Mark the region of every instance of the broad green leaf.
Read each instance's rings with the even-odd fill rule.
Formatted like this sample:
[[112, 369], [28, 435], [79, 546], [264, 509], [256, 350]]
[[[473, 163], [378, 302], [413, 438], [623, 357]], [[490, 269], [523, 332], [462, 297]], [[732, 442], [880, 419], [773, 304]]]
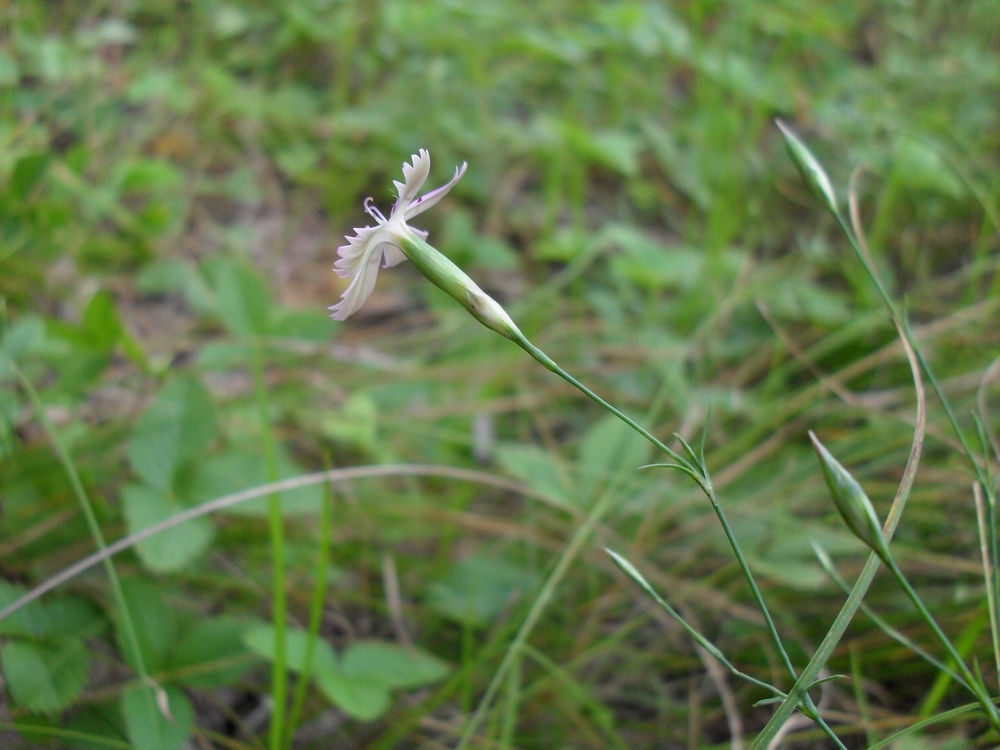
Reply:
[[638, 157], [640, 145], [637, 139], [623, 132], [613, 131], [592, 134], [590, 141], [589, 154], [597, 163], [614, 170], [627, 177], [634, 177], [639, 171]]
[[192, 378], [182, 377], [167, 383], [140, 418], [128, 446], [128, 454], [135, 472], [154, 488], [164, 491], [172, 489], [177, 472], [182, 463], [200, 456], [215, 436], [216, 422], [210, 396], [200, 382]]
[[51, 152], [45, 151], [20, 157], [15, 164], [11, 181], [12, 192], [19, 200], [24, 200], [47, 171], [51, 158]]
[[762, 291], [762, 297], [774, 314], [786, 319], [806, 321], [830, 326], [842, 324], [851, 318], [848, 298], [841, 292], [821, 286], [801, 273], [783, 279], [782, 283], [767, 285]]
[[208, 371], [223, 371], [246, 367], [254, 355], [252, 347], [247, 342], [227, 340], [209, 343], [200, 348], [196, 356], [196, 366], [199, 370]]
[[257, 336], [266, 335], [270, 331], [272, 315], [270, 293], [266, 285], [253, 271], [239, 264], [228, 262], [219, 267], [217, 291], [218, 312], [224, 324], [231, 334], [238, 336]]
[[[261, 454], [231, 450], [210, 458], [198, 468], [190, 484], [184, 490], [185, 497], [195, 502], [203, 502], [232, 493], [268, 483], [266, 464]], [[323, 490], [317, 484], [281, 493], [282, 513], [287, 516], [317, 514], [324, 500]], [[254, 517], [266, 517], [268, 510], [268, 500], [265, 495], [231, 507], [222, 512], [237, 516]], [[306, 472], [293, 461], [282, 446], [278, 446], [277, 466], [279, 480], [299, 476]]]
[[537, 574], [520, 566], [502, 559], [473, 555], [455, 564], [443, 578], [431, 586], [427, 604], [446, 617], [472, 625], [488, 625], [506, 607], [534, 588], [538, 579]]
[[376, 719], [388, 710], [391, 697], [389, 688], [384, 682], [366, 677], [348, 675], [335, 669], [321, 671], [316, 676], [316, 681], [322, 693], [335, 705], [351, 717], [366, 721], [370, 721]]
[[274, 336], [297, 339], [318, 343], [325, 343], [332, 340], [337, 329], [337, 323], [323, 312], [310, 310], [294, 310], [292, 311], [282, 311], [275, 321], [271, 333]]
[[567, 505], [572, 505], [575, 489], [569, 477], [566, 467], [560, 465], [560, 458], [548, 451], [529, 444], [504, 444], [497, 447], [496, 454], [499, 465], [506, 471], [549, 498]]
[[365, 449], [371, 449], [375, 443], [378, 425], [378, 413], [376, 403], [367, 393], [356, 393], [349, 398], [342, 409], [325, 416], [320, 423], [320, 428], [324, 436]]
[[[6, 618], [0, 621], [0, 635], [17, 636], [36, 636], [41, 634], [49, 624], [48, 615], [42, 602], [36, 600], [24, 606]], [[25, 588], [0, 580], [0, 607], [5, 607], [13, 603], [25, 593]]]
[[168, 160], [162, 159], [140, 158], [125, 165], [120, 178], [120, 190], [124, 193], [142, 192], [163, 193], [168, 193], [181, 190], [184, 186], [185, 178], [182, 172]]
[[215, 310], [215, 295], [200, 270], [190, 264], [179, 259], [162, 259], [153, 262], [140, 273], [136, 281], [138, 290], [145, 294], [163, 294], [171, 292], [183, 293], [186, 304], [195, 312], [205, 314]]
[[90, 602], [75, 596], [58, 596], [44, 602], [45, 623], [39, 634], [46, 638], [59, 638], [68, 637], [85, 638], [102, 632], [106, 628], [107, 622]]
[[20, 81], [20, 70], [17, 63], [6, 51], [0, 50], [0, 88], [6, 88], [15, 86]]
[[668, 247], [647, 234], [631, 227], [619, 225], [605, 231], [607, 239], [623, 251], [611, 259], [611, 266], [616, 275], [647, 289], [677, 288], [687, 290], [694, 286], [703, 273], [705, 255], [695, 249], [683, 246]]
[[200, 620], [175, 642], [169, 653], [166, 667], [174, 681], [193, 687], [210, 688], [233, 684], [258, 662], [248, 649], [243, 640], [244, 634], [259, 625], [253, 620], [223, 616]]
[[[613, 415], [607, 415], [598, 420], [587, 432], [582, 440], [578, 464], [583, 494], [590, 499], [594, 498], [604, 484], [612, 478], [622, 472], [634, 472], [648, 461], [652, 447], [646, 439]], [[577, 498], [577, 503], [581, 502], [585, 498]]]
[[[286, 661], [289, 669], [298, 672], [303, 670], [307, 650], [308, 632], [302, 629], [288, 628], [285, 633], [286, 639], [285, 647]], [[244, 634], [243, 641], [250, 650], [269, 660], [275, 660], [275, 632], [272, 625], [263, 625], [255, 627]], [[334, 671], [338, 668], [336, 655], [331, 646], [319, 636], [314, 641], [310, 672], [314, 675], [322, 671]]]
[[[131, 750], [132, 746], [127, 741], [125, 730], [118, 702], [105, 702], [86, 702], [74, 707], [73, 711], [59, 717], [59, 725], [67, 730], [78, 733], [80, 738], [74, 738], [72, 744], [67, 743], [61, 747], [71, 748], [75, 750], [108, 750], [112, 749]], [[41, 747], [43, 741], [51, 741], [48, 736], [41, 734], [37, 738]], [[36, 736], [22, 729], [21, 733], [29, 737]]]
[[123, 334], [124, 329], [117, 311], [114, 300], [110, 294], [102, 291], [94, 295], [83, 314], [81, 324], [81, 329], [87, 340], [96, 351], [111, 353]]
[[[189, 564], [207, 549], [214, 535], [214, 526], [208, 518], [200, 517], [161, 532], [137, 544], [135, 550], [146, 568], [157, 573], [173, 572]], [[134, 533], [175, 516], [187, 508], [175, 499], [161, 491], [145, 485], [128, 485], [122, 489], [122, 500], [129, 533]]]
[[[104, 626], [104, 621], [89, 602], [74, 596], [58, 596], [41, 601], [37, 600], [29, 603], [0, 622], [0, 635], [52, 638], [69, 637], [85, 637], [98, 633]], [[23, 588], [0, 580], [0, 607], [4, 607], [14, 602], [26, 592]]]
[[138, 68], [134, 78], [126, 93], [127, 99], [131, 102], [136, 103], [159, 102], [166, 105], [175, 112], [189, 112], [196, 96], [176, 72], [159, 67], [155, 67], [144, 71]]
[[[151, 582], [137, 578], [122, 580], [122, 588], [125, 600], [136, 634], [146, 670], [151, 672], [160, 670], [164, 664], [166, 655], [174, 640], [176, 629], [176, 619], [175, 610], [166, 603], [159, 589]], [[119, 648], [130, 664], [135, 668], [132, 650], [125, 635], [119, 614], [116, 614], [117, 622]]]
[[33, 711], [51, 713], [58, 711], [70, 704], [81, 692], [85, 684], [90, 662], [89, 655], [81, 640], [68, 638], [48, 642], [43, 645], [12, 641], [4, 645], [0, 659], [7, 688], [14, 702], [18, 705]]
[[[125, 691], [121, 697], [120, 703], [128, 737], [134, 747], [144, 750], [183, 750], [194, 725], [194, 710], [186, 696], [176, 688], [168, 687], [163, 690], [162, 697], [154, 697], [150, 687], [138, 686]], [[169, 716], [162, 714], [162, 707], [167, 709]], [[160, 705], [164, 698], [166, 706]]]
[[341, 661], [341, 670], [345, 675], [371, 678], [395, 688], [413, 688], [438, 681], [448, 673], [449, 669], [448, 665], [434, 656], [417, 648], [406, 648], [390, 643], [378, 641], [361, 641], [350, 645], [343, 654]]
[[[29, 315], [21, 318], [4, 330], [2, 340], [2, 349], [7, 356], [16, 361], [20, 360], [23, 355], [31, 351], [44, 341], [45, 333], [45, 324], [41, 317]], [[2, 356], [0, 359], [0, 376], [7, 377], [7, 367]]]
[[965, 192], [963, 184], [941, 154], [940, 150], [927, 141], [909, 136], [904, 136], [897, 145], [894, 174], [902, 183], [913, 189], [932, 191], [956, 199], [961, 198]]

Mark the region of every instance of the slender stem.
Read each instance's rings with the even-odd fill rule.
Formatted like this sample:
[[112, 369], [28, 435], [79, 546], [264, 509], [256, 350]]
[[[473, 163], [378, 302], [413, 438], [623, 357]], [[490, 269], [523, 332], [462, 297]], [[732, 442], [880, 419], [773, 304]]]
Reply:
[[[272, 579], [272, 614], [275, 636], [275, 658], [272, 664], [272, 682], [273, 704], [269, 735], [270, 750], [281, 750], [283, 741], [288, 677], [286, 658], [286, 614], [284, 534], [280, 495], [273, 493], [268, 496], [268, 516], [273, 568]], [[255, 341], [253, 348], [253, 371], [257, 403], [261, 425], [267, 475], [270, 482], [277, 481], [277, 459], [263, 375], [263, 357], [259, 340]]]
[[[887, 622], [866, 604], [861, 603], [860, 610], [891, 638], [913, 652], [963, 686], [968, 687], [963, 678], [943, 662], [932, 655]], [[830, 560], [821, 558], [820, 563], [826, 572], [843, 591], [849, 595], [851, 591], [850, 586], [846, 583], [833, 566]]]
[[899, 568], [894, 559], [890, 557], [885, 561], [887, 566], [911, 601], [928, 624], [949, 655], [964, 678], [968, 687], [981, 704], [994, 728], [1000, 731], [1000, 714], [981, 682], [971, 672], [949, 639], [940, 628], [931, 614]]
[[975, 481], [972, 486], [977, 514], [977, 522], [979, 530], [982, 559], [992, 642], [998, 678], [1000, 678], [1000, 623], [998, 619], [996, 584], [997, 570], [992, 555], [996, 552], [995, 543], [996, 528], [989, 529], [995, 522], [993, 507], [985, 508], [981, 486]]
[[[108, 547], [88, 495], [70, 454], [47, 415], [43, 402], [31, 382], [13, 360], [3, 353], [9, 364], [31, 401], [37, 418], [45, 431], [62, 466], [68, 477], [96, 547], [102, 552]], [[158, 713], [150, 685], [151, 681], [145, 664], [134, 623], [127, 605], [118, 575], [110, 558], [102, 560], [109, 583], [126, 645], [131, 653], [132, 661], [144, 687], [151, 726], [155, 726], [158, 720]]]
[[291, 748], [295, 730], [302, 712], [309, 682], [312, 659], [322, 617], [326, 589], [331, 538], [332, 516], [332, 504], [333, 500], [329, 484], [325, 484], [325, 493], [320, 522], [320, 535], [316, 577], [310, 608], [307, 642], [301, 671], [297, 678], [285, 739], [283, 746]]
[[513, 746], [513, 742], [516, 729], [519, 705], [521, 701], [522, 671], [523, 652], [519, 650], [517, 657], [508, 670], [506, 694], [500, 732], [500, 741], [499, 746], [500, 750], [510, 750]]
[[603, 399], [579, 381], [565, 371], [547, 355], [535, 346], [522, 334], [514, 341], [522, 348], [547, 369], [554, 373], [572, 385], [596, 403], [617, 417], [670, 457], [679, 462], [686, 461], [680, 455], [673, 451], [631, 418]]
[[[840, 212], [834, 208], [833, 214], [878, 290], [883, 302], [896, 326], [909, 361], [917, 394], [917, 426], [910, 456], [883, 531], [885, 542], [889, 543], [900, 520], [912, 486], [921, 454], [926, 416], [925, 398], [920, 372], [921, 368], [926, 372], [966, 450], [967, 455], [976, 468], [977, 476], [982, 476], [978, 464], [973, 460], [955, 420], [920, 352], [913, 334], [897, 312], [873, 265], [870, 261], [852, 193], [851, 207], [853, 220], [858, 227], [857, 235], [850, 230]], [[808, 689], [832, 654], [861, 603], [878, 570], [880, 559], [873, 552], [869, 557], [850, 594], [812, 657], [782, 703], [748, 750], [758, 750], [767, 746], [791, 715]]]
[[[599, 396], [564, 370], [553, 360], [517, 330], [514, 341], [546, 368], [572, 385], [605, 409], [620, 419], [679, 464], [681, 469], [695, 480], [708, 498], [723, 528], [724, 532], [764, 619], [770, 636], [782, 659], [784, 665], [793, 681], [797, 679], [797, 674], [758, 587], [716, 495], [708, 473], [695, 467], [668, 447], [639, 424]], [[844, 747], [822, 720], [808, 693], [804, 692], [799, 701], [801, 710], [808, 716], [816, 721], [840, 747]]]
[[715, 645], [686, 621], [676, 609], [659, 594], [629, 561], [617, 553], [606, 548], [606, 550], [616, 564], [630, 578], [680, 625], [693, 640], [734, 675], [784, 698], [785, 694], [772, 685], [742, 672], [735, 667]]
[[97, 551], [63, 569], [0, 610], [0, 622], [57, 587], [119, 553], [147, 539], [190, 520], [233, 507], [241, 503], [276, 493], [289, 491], [326, 482], [334, 483], [394, 476], [431, 476], [481, 484], [513, 492], [554, 505], [559, 505], [541, 493], [515, 481], [483, 472], [452, 467], [415, 464], [387, 464], [371, 466], [362, 466], [318, 472], [290, 478], [222, 496], [182, 511], [164, 520], [115, 541], [103, 549]]
[[612, 493], [606, 492], [595, 504], [584, 520], [576, 530], [535, 600], [511, 644], [507, 650], [476, 710], [465, 726], [456, 750], [464, 750], [468, 745], [502, 684], [507, 671], [519, 657], [521, 649], [548, 605], [557, 587], [594, 529], [610, 509], [613, 497]]
[[[990, 566], [989, 578], [991, 606], [991, 633], [996, 664], [998, 681], [1000, 681], [1000, 547], [998, 547], [998, 523], [995, 493], [992, 486], [986, 489], [986, 499], [988, 523], [988, 534], [990, 558], [989, 563], [984, 559], [984, 566]], [[977, 496], [981, 495], [982, 484], [974, 484], [974, 492]]]
[[[722, 526], [727, 539], [748, 582], [755, 600], [761, 610], [771, 637], [779, 651], [784, 664], [794, 681], [796, 673], [754, 579], [708, 477], [703, 475], [699, 481], [699, 485], [708, 498]], [[686, 463], [685, 459], [669, 448], [633, 420], [603, 399], [566, 372], [557, 364], [523, 336], [517, 343], [545, 367], [565, 380], [624, 422], [669, 456], [680, 463]]]
[[977, 478], [988, 493], [991, 489], [979, 462], [975, 460], [972, 450], [963, 431], [959, 427], [956, 417], [937, 380], [922, 354], [904, 317], [900, 315], [874, 267], [870, 256], [861, 245], [838, 210], [834, 215], [843, 232], [868, 273], [892, 319], [897, 325], [910, 344], [919, 364], [926, 374], [966, 455], [974, 470]]

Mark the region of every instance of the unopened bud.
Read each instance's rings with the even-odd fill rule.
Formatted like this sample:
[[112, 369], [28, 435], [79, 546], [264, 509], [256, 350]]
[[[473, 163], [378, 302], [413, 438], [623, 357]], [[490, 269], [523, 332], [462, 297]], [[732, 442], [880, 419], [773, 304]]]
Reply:
[[808, 435], [819, 458], [824, 477], [835, 505], [846, 523], [854, 534], [888, 564], [890, 554], [874, 509], [870, 500], [860, 485], [820, 442], [811, 430]]
[[517, 341], [521, 338], [520, 331], [499, 303], [480, 289], [477, 284], [456, 265], [439, 251], [418, 237], [411, 235], [401, 238], [401, 248], [406, 256], [425, 277], [456, 300], [478, 320], [490, 329], [511, 340]]
[[830, 180], [825, 170], [821, 164], [808, 148], [798, 137], [782, 120], [778, 119], [776, 123], [782, 134], [789, 154], [807, 185], [826, 205], [836, 215], [840, 215], [835, 194]]

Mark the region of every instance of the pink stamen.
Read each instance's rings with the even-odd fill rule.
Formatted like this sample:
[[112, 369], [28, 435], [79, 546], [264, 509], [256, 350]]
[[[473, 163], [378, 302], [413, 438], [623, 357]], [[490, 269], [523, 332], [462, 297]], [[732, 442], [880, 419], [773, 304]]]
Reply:
[[364, 202], [364, 210], [380, 224], [385, 224], [387, 220], [378, 208], [370, 204], [372, 197], [367, 197]]

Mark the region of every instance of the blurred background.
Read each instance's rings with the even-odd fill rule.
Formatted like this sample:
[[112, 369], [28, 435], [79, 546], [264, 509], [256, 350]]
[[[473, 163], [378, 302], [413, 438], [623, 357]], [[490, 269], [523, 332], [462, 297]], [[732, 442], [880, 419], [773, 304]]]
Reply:
[[[318, 628], [332, 667], [307, 683], [294, 746], [333, 748], [451, 748], [586, 512], [610, 494], [613, 508], [577, 550], [476, 734], [480, 748], [728, 748], [734, 728], [752, 737], [771, 715], [760, 690], [723, 675], [611, 565], [601, 546], [623, 552], [744, 671], [781, 683], [779, 663], [708, 503], [684, 476], [636, 468], [653, 458], [647, 447], [404, 265], [383, 271], [365, 308], [341, 325], [326, 316], [346, 285], [331, 270], [344, 235], [365, 224], [364, 197], [388, 212], [403, 161], [427, 147], [436, 187], [464, 160], [469, 172], [440, 205], [413, 223], [507, 308], [527, 335], [569, 371], [663, 437], [699, 439], [711, 409], [705, 450], [722, 501], [798, 665], [806, 662], [845, 598], [817, 564], [809, 540], [818, 540], [850, 580], [867, 557], [834, 512], [804, 434], [812, 428], [863, 483], [884, 518], [911, 446], [916, 396], [895, 332], [845, 239], [797, 175], [772, 121], [786, 119], [822, 159], [842, 196], [856, 166], [862, 219], [881, 274], [905, 308], [969, 436], [978, 397], [995, 447], [1000, 388], [986, 370], [1000, 351], [1000, 3], [993, 0], [682, 2], [219, 0], [7, 0], [0, 7], [0, 342], [9, 359], [0, 364], [0, 601], [5, 604], [95, 548], [71, 484], [10, 358], [30, 381], [71, 457], [109, 541], [229, 492], [325, 468], [410, 463], [475, 470], [508, 483], [409, 475], [333, 486], [330, 548], [322, 559], [321, 484], [283, 495], [288, 627], [307, 630], [316, 577], [327, 575]], [[265, 500], [255, 500], [156, 537], [115, 558], [150, 676], [166, 690], [174, 716], [151, 741], [134, 702], [136, 682], [106, 574], [96, 567], [3, 624], [3, 747], [268, 747], [272, 555]], [[931, 402], [925, 459], [894, 549], [946, 629], [992, 674], [970, 478], [937, 402]], [[824, 701], [853, 748], [966, 700], [859, 613], [830, 666], [854, 678], [827, 685]], [[894, 584], [879, 577], [867, 601], [918, 643], [932, 641]], [[979, 724], [957, 717], [898, 748], [975, 747]], [[790, 747], [822, 747], [807, 726]]]

